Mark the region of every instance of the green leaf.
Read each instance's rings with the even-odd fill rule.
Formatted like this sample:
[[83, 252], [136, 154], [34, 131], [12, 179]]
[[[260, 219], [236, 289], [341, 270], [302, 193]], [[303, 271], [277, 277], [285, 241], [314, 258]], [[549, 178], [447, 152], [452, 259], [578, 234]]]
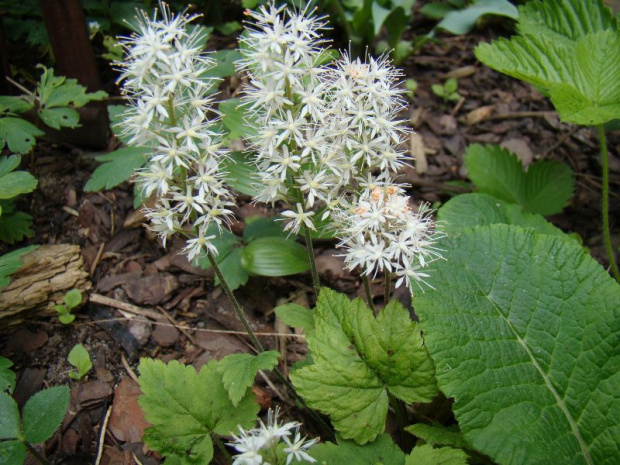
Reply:
[[243, 232], [243, 238], [249, 242], [255, 239], [263, 237], [288, 237], [287, 233], [283, 230], [281, 221], [278, 221], [274, 218], [258, 218], [251, 220], [249, 218], [245, 220], [247, 224]]
[[418, 465], [422, 464], [445, 465], [467, 465], [467, 454], [461, 450], [448, 447], [434, 448], [430, 445], [426, 444], [415, 446], [410, 455], [406, 457], [405, 465]]
[[[363, 445], [359, 445], [352, 441], [348, 441], [339, 439], [338, 445], [328, 442], [314, 446], [310, 450], [310, 455], [317, 460], [318, 465], [400, 465], [405, 465], [405, 455], [388, 434], [380, 434], [373, 442]], [[425, 464], [429, 464], [429, 462], [420, 462], [420, 465]]]
[[20, 418], [17, 404], [11, 396], [4, 392], [0, 392], [0, 412], [3, 412], [0, 416], [0, 440], [7, 439], [21, 438]]
[[227, 356], [220, 360], [217, 369], [222, 377], [222, 382], [233, 405], [236, 407], [247, 393], [249, 388], [254, 384], [255, 377], [259, 370], [272, 370], [278, 363], [280, 356], [280, 352], [271, 350], [259, 354], [255, 356], [248, 354], [232, 354]]
[[22, 267], [23, 263], [21, 257], [37, 248], [37, 246], [29, 246], [8, 253], [0, 256], [0, 290], [5, 287], [10, 283], [10, 276]]
[[0, 240], [1, 240], [9, 244], [13, 244], [22, 240], [27, 237], [34, 237], [34, 232], [31, 228], [32, 217], [28, 214], [21, 212], [11, 212], [9, 213], [4, 209], [5, 203], [0, 201], [0, 207], [2, 207], [2, 216], [0, 216]]
[[458, 35], [466, 34], [472, 30], [480, 18], [486, 15], [492, 15], [506, 17], [515, 20], [519, 17], [519, 12], [516, 7], [507, 0], [477, 0], [470, 6], [461, 10], [455, 10], [447, 12], [441, 22], [437, 24], [436, 28], [445, 30], [453, 34]]
[[21, 155], [12, 155], [7, 157], [5, 156], [0, 157], [0, 178], [13, 171], [20, 165], [21, 161]]
[[138, 147], [125, 147], [105, 155], [98, 156], [97, 160], [104, 163], [95, 169], [91, 177], [87, 182], [84, 188], [85, 192], [95, 192], [100, 190], [113, 188], [130, 179], [130, 178], [135, 171], [145, 165], [147, 161], [147, 155], [149, 149]]
[[26, 171], [14, 171], [1, 177], [0, 178], [0, 199], [9, 199], [21, 194], [32, 192], [36, 187], [38, 182], [36, 178]]
[[47, 108], [43, 109], [38, 113], [44, 123], [51, 128], [58, 130], [63, 127], [74, 128], [79, 127], [79, 113], [72, 108], [66, 107], [60, 108]]
[[[236, 247], [224, 256], [216, 259], [219, 268], [230, 289], [235, 290], [246, 284], [249, 278], [249, 274], [242, 266], [242, 248]], [[216, 276], [215, 285], [220, 285], [220, 280]]]
[[519, 28], [522, 35], [509, 40], [501, 39], [490, 44], [481, 44], [474, 51], [479, 60], [496, 70], [533, 84], [550, 96], [563, 121], [587, 125], [602, 124], [620, 116], [620, 80], [611, 78], [620, 65], [620, 30], [618, 23], [600, 0], [585, 2], [578, 0], [563, 0], [559, 2], [545, 1], [542, 7], [534, 6], [522, 8]]
[[67, 306], [69, 310], [71, 310], [78, 306], [82, 301], [82, 292], [78, 289], [72, 289], [64, 296], [64, 301]]
[[0, 392], [5, 393], [11, 394], [15, 388], [16, 376], [14, 372], [10, 368], [13, 364], [10, 359], [0, 356]]
[[314, 317], [315, 311], [293, 303], [277, 306], [274, 310], [277, 316], [286, 324], [295, 328], [301, 328], [306, 331], [310, 331], [314, 329]]
[[422, 6], [419, 10], [420, 13], [429, 17], [429, 18], [439, 20], [443, 18], [450, 12], [454, 9], [449, 5], [442, 3], [428, 3]]
[[440, 97], [445, 97], [443, 96], [447, 95], [443, 85], [439, 84], [433, 84], [431, 87], [432, 90], [434, 94]]
[[565, 233], [539, 215], [526, 212], [518, 205], [509, 203], [487, 194], [475, 193], [463, 194], [454, 197], [444, 204], [437, 212], [437, 223], [442, 225], [442, 231], [451, 234], [456, 234], [467, 228], [495, 224], [509, 224], [532, 229], [537, 232], [544, 234], [567, 237]]
[[378, 2], [372, 1], [372, 17], [374, 29], [374, 35], [377, 36], [380, 32], [384, 22], [391, 12], [391, 10], [383, 7]]
[[182, 464], [202, 464], [209, 463], [213, 455], [213, 444], [210, 436], [211, 432], [223, 435], [227, 435], [238, 430], [238, 426], [248, 429], [254, 426], [259, 407], [252, 395], [247, 395], [236, 407], [231, 403], [218, 370], [218, 362], [212, 360], [197, 373], [192, 366], [184, 366], [174, 360], [165, 365], [162, 361], [143, 358], [139, 365], [139, 382], [143, 394], [139, 399], [139, 403], [145, 414], [145, 418], [153, 425], [145, 431], [143, 439], [150, 448], [164, 455], [180, 456]]
[[25, 445], [22, 441], [14, 440], [16, 441], [4, 441], [0, 442], [0, 465], [19, 465], [23, 464], [26, 458], [27, 452]]
[[458, 429], [452, 429], [439, 425], [430, 425], [419, 423], [405, 428], [405, 431], [423, 440], [427, 443], [433, 445], [451, 446], [456, 448], [463, 449], [467, 448], [468, 446], [461, 433]]
[[76, 368], [77, 372], [70, 372], [69, 375], [72, 379], [81, 380], [92, 368], [92, 363], [88, 352], [82, 344], [76, 344], [69, 353], [68, 358], [69, 363]]
[[244, 269], [250, 273], [261, 276], [284, 276], [301, 273], [308, 270], [310, 266], [309, 263], [306, 249], [296, 242], [280, 237], [264, 237], [256, 239], [243, 248], [241, 256], [241, 263]]
[[221, 120], [224, 125], [229, 131], [228, 138], [231, 139], [236, 139], [257, 134], [256, 129], [246, 119], [245, 110], [244, 106], [239, 98], [233, 98], [220, 102], [219, 109], [222, 115]]
[[60, 425], [65, 415], [68, 406], [70, 394], [69, 386], [56, 386], [38, 392], [31, 397], [24, 406], [23, 411], [23, 418], [24, 436], [26, 440], [32, 443], [40, 443], [45, 441], [51, 437]]
[[224, 50], [219, 50], [210, 55], [216, 62], [216, 66], [212, 68], [202, 75], [203, 76], [224, 78], [234, 75], [236, 62], [244, 56], [237, 50], [229, 49], [222, 49]]
[[478, 451], [503, 464], [529, 463], [614, 464], [620, 461], [620, 426], [617, 421], [620, 416], [620, 357], [618, 305], [620, 301], [620, 286], [576, 243], [513, 226], [493, 225], [469, 230], [440, 244], [445, 260], [432, 263], [433, 288], [413, 298], [424, 331], [426, 345], [435, 362], [440, 390], [455, 400], [453, 409], [464, 437]]
[[408, 403], [419, 402], [429, 402], [437, 393], [434, 375], [434, 366], [427, 353], [419, 329], [399, 302], [391, 301], [375, 318], [372, 312], [361, 299], [351, 301], [345, 296], [323, 287], [319, 296], [315, 313], [315, 329], [307, 333], [307, 341], [314, 363], [292, 372], [290, 377], [298, 391], [306, 400], [309, 406], [329, 415], [335, 428], [347, 439], [352, 439], [361, 444], [371, 441], [384, 431], [388, 407], [388, 393]]
[[[68, 313], [60, 313], [58, 317], [59, 321], [63, 324], [67, 325], [72, 323], [75, 319], [75, 315]], [[73, 379], [80, 379], [79, 373], [71, 372], [70, 371], [69, 376]]]
[[518, 158], [507, 150], [498, 146], [473, 144], [467, 148], [465, 159], [465, 165], [468, 171], [468, 175], [481, 192], [490, 194], [507, 202], [519, 204], [527, 211], [544, 215], [550, 215], [560, 212], [567, 204], [572, 194], [574, 186], [573, 172], [566, 164], [554, 161], [540, 161], [531, 165], [526, 173]]
[[250, 156], [239, 152], [233, 152], [225, 159], [221, 161], [221, 167], [223, 172], [225, 172], [225, 177], [229, 185], [239, 192], [246, 195], [253, 197], [257, 195], [259, 191], [257, 187], [260, 181], [257, 175], [256, 166], [252, 161]]
[[22, 119], [13, 117], [4, 117], [0, 119], [0, 149], [7, 145], [9, 150], [13, 153], [20, 154], [28, 153], [34, 146], [36, 142], [36, 137], [44, 135], [44, 133], [31, 123]]
[[594, 33], [609, 29], [618, 31], [618, 24], [609, 8], [605, 6], [603, 0], [576, 1], [572, 0], [550, 0], [545, 1], [531, 1], [519, 7], [519, 15], [518, 30], [521, 35], [536, 34], [543, 34], [551, 41], [568, 45], [587, 34]]
[[43, 107], [47, 109], [58, 107], [67, 107], [71, 105], [76, 107], [80, 107], [91, 101], [97, 101], [102, 100], [108, 96], [104, 91], [99, 91], [91, 93], [87, 93], [85, 87], [78, 83], [77, 79], [66, 78], [61, 76], [59, 77], [53, 75], [53, 68], [48, 68], [44, 72], [37, 90]]
[[0, 96], [0, 107], [11, 113], [22, 113], [31, 109], [34, 108], [34, 104], [22, 97], [6, 96]]

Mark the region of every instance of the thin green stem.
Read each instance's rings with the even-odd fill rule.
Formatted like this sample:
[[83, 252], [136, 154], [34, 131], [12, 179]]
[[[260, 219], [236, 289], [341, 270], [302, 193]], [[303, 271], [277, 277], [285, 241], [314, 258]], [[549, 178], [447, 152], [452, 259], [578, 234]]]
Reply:
[[314, 290], [317, 297], [317, 299], [320, 291], [320, 282], [318, 273], [316, 265], [316, 260], [314, 254], [313, 246], [309, 228], [304, 225], [304, 232], [307, 250]]
[[228, 285], [212, 253], [209, 251], [207, 254], [209, 261], [224, 291], [231, 303], [236, 314], [243, 325], [252, 343], [257, 351], [262, 353], [264, 350], [250, 326], [243, 309], [235, 297], [232, 291]]
[[368, 306], [374, 312], [375, 309], [370, 286], [370, 282], [368, 276], [364, 274], [363, 279], [363, 280]]
[[[242, 323], [256, 350], [260, 353], [265, 351], [250, 326], [243, 309], [235, 297], [215, 260], [211, 252], [207, 252], [207, 256], [224, 291], [231, 303], [235, 312]], [[308, 407], [304, 400], [296, 391], [292, 384], [278, 368], [274, 368], [274, 372], [280, 381], [285, 385], [296, 401], [300, 403], [308, 412], [317, 425], [323, 430], [328, 438], [332, 438], [333, 434], [332, 430], [316, 412]]]
[[48, 461], [42, 456], [39, 453], [34, 447], [34, 446], [24, 439], [23, 442], [26, 447], [37, 460], [38, 461], [42, 464], [46, 465], [50, 465], [52, 464]]
[[385, 277], [385, 282], [384, 297], [385, 305], [387, 305], [389, 301], [391, 293], [391, 274], [390, 272], [386, 270]]
[[346, 12], [340, 0], [331, 0], [331, 3], [337, 14], [339, 16], [340, 24], [343, 28], [349, 40], [353, 40], [353, 32], [350, 24], [347, 18]]
[[409, 450], [412, 448], [412, 444], [409, 444], [408, 441], [409, 436], [406, 434], [405, 429], [409, 424], [408, 421], [408, 417], [406, 409], [404, 402], [389, 394], [389, 401], [393, 409], [396, 416], [397, 425], [399, 430], [401, 434], [401, 445], [405, 450]]
[[602, 169], [602, 203], [603, 229], [605, 248], [608, 256], [612, 273], [615, 279], [620, 283], [620, 273], [617, 266], [611, 242], [610, 226], [609, 221], [609, 186], [608, 163], [608, 152], [605, 132], [602, 124], [597, 126], [597, 129], [601, 147]]

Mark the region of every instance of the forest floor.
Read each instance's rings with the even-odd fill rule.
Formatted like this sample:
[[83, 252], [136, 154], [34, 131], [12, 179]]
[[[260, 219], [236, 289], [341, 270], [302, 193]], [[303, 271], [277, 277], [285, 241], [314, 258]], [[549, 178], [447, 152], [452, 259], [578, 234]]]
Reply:
[[[78, 149], [42, 143], [36, 151], [34, 174], [39, 180], [38, 188], [28, 199], [35, 234], [30, 244], [79, 244], [92, 284], [91, 298], [78, 312], [74, 323], [62, 326], [56, 317], [30, 319], [0, 339], [0, 354], [11, 359], [19, 378], [15, 395], [20, 405], [35, 392], [50, 385], [67, 384], [71, 386], [71, 405], [60, 430], [41, 450], [56, 463], [75, 464], [93, 463], [100, 440], [104, 442], [100, 464], [158, 464], [160, 459], [147, 451], [140, 438], [146, 424], [136, 400], [140, 393], [135, 378], [140, 357], [176, 360], [199, 368], [210, 359], [252, 350], [222, 290], [214, 286], [213, 273], [193, 266], [176, 252], [182, 244], [176, 240], [166, 251], [144, 226], [142, 214], [133, 208], [132, 186], [128, 183], [109, 191], [85, 194], [83, 187], [93, 170], [92, 155]], [[593, 129], [561, 123], [548, 100], [531, 86], [499, 74], [478, 63], [472, 49], [481, 41], [488, 41], [495, 32], [482, 30], [463, 37], [443, 37], [440, 44], [428, 43], [402, 66], [406, 77], [414, 78], [419, 86], [406, 117], [415, 133], [415, 144], [423, 144], [424, 152], [398, 179], [412, 186], [409, 192], [415, 202], [431, 202], [436, 208], [455, 194], [471, 190], [463, 164], [464, 150], [469, 143], [498, 144], [513, 150], [526, 165], [538, 159], [556, 159], [569, 164], [576, 174], [576, 191], [567, 209], [548, 219], [564, 231], [577, 233], [595, 258], [605, 265], [600, 215], [601, 168], [598, 139]], [[272, 308], [286, 301], [310, 306], [315, 302], [308, 273], [284, 278], [253, 278], [236, 293], [265, 347], [279, 349], [285, 356], [283, 371], [306, 353], [304, 338], [276, 321]], [[353, 297], [361, 294], [359, 275], [345, 271], [333, 241], [318, 241], [315, 248], [322, 284]], [[620, 132], [609, 133], [612, 235], [620, 239]], [[275, 403], [282, 407], [285, 417], [296, 417], [295, 407], [274, 381], [258, 376], [254, 389], [264, 410]], [[87, 378], [79, 382], [70, 379], [67, 354], [77, 342], [86, 346], [95, 366]], [[240, 234], [248, 217], [273, 216], [275, 212], [241, 197], [233, 231]], [[460, 101], [447, 103], [431, 92], [431, 84], [443, 83], [448, 77], [458, 77]], [[446, 421], [444, 408], [439, 401], [419, 414]], [[373, 287], [377, 304], [381, 304], [381, 283]], [[397, 292], [397, 297], [410, 306], [407, 292]], [[100, 304], [101, 296], [108, 298], [107, 305]]]

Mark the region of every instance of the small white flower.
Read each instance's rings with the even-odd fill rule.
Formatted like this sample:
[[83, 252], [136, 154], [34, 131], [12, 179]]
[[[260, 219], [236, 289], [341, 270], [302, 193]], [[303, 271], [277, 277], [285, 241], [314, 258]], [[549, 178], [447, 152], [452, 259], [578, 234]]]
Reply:
[[300, 202], [296, 204], [297, 211], [288, 210], [281, 213], [283, 217], [292, 219], [287, 223], [284, 229], [286, 231], [290, 231], [295, 234], [299, 233], [302, 225], [312, 230], [316, 230], [313, 222], [311, 218], [315, 213], [313, 212], [305, 212], [303, 207]]
[[306, 437], [302, 438], [298, 430], [297, 429], [293, 442], [287, 437], [283, 438], [288, 447], [284, 448], [283, 450], [287, 455], [287, 459], [286, 464], [289, 465], [292, 461], [294, 459], [298, 461], [303, 461], [312, 463], [317, 461], [307, 453], [307, 450], [319, 440], [316, 438], [306, 441]]

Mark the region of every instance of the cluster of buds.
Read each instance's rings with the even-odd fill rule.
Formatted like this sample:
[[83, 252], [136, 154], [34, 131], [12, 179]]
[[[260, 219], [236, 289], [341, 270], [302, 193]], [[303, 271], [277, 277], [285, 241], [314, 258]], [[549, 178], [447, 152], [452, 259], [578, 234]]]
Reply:
[[125, 115], [123, 130], [129, 137], [129, 144], [148, 148], [149, 163], [138, 173], [138, 184], [145, 197], [156, 196], [155, 205], [146, 212], [152, 229], [157, 232], [165, 244], [167, 237], [179, 232], [189, 238], [185, 250], [190, 260], [205, 250], [217, 255], [217, 250], [211, 243], [214, 227], [219, 228], [231, 218], [232, 195], [224, 183], [220, 162], [227, 152], [222, 147], [221, 136], [214, 127], [216, 120], [207, 117], [214, 112], [209, 94], [217, 84], [216, 80], [206, 77], [205, 73], [215, 65], [203, 52], [204, 31], [198, 27], [191, 30], [187, 26], [197, 16], [174, 15], [162, 4], [162, 18], [158, 20], [157, 11], [151, 19], [144, 12], [138, 17], [139, 31], [122, 41], [126, 54], [125, 61], [120, 64], [122, 88], [130, 103]]
[[239, 435], [233, 435], [234, 442], [228, 444], [240, 452], [233, 457], [233, 465], [267, 465], [275, 462], [269, 462], [268, 458], [276, 458], [276, 464], [279, 451], [278, 444], [284, 443], [285, 447], [281, 451], [286, 457], [286, 465], [290, 465], [291, 461], [312, 463], [317, 461], [308, 454], [308, 449], [316, 443], [318, 439], [307, 440], [301, 437], [299, 430], [301, 424], [297, 422], [290, 422], [282, 425], [278, 424], [278, 410], [270, 410], [268, 412], [268, 420], [266, 426], [260, 419], [258, 428], [247, 431], [239, 427]]
[[425, 280], [429, 275], [421, 270], [431, 262], [442, 257], [434, 243], [443, 235], [435, 229], [428, 206], [424, 204], [414, 212], [410, 205], [410, 200], [401, 187], [391, 184], [370, 186], [361, 193], [354, 203], [339, 211], [341, 246], [346, 247], [345, 263], [349, 269], [360, 266], [363, 275], [376, 275], [380, 270], [398, 277], [396, 288], [404, 283], [409, 288], [413, 280], [419, 284], [423, 282], [430, 286]]

